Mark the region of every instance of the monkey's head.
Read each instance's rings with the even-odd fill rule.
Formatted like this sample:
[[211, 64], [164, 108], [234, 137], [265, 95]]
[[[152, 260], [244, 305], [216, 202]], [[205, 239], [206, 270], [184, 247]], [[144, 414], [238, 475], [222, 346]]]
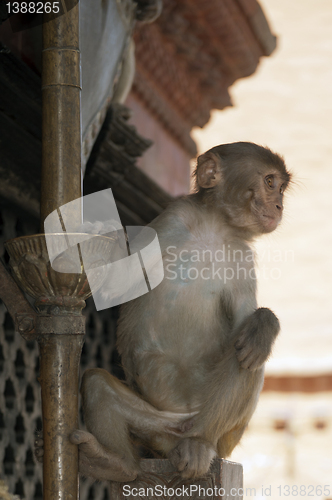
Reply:
[[228, 224], [233, 227], [242, 228], [252, 237], [260, 234], [272, 232], [281, 221], [283, 209], [283, 194], [290, 181], [291, 175], [287, 170], [283, 159], [267, 148], [248, 142], [239, 142], [217, 146], [198, 157], [197, 166], [195, 173], [196, 181], [196, 189], [207, 207], [213, 207], [220, 212], [226, 219]]

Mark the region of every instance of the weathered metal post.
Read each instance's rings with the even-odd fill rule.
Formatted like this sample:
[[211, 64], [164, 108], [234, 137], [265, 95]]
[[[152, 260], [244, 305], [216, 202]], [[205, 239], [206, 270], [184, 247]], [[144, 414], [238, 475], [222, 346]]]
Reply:
[[[51, 20], [49, 19], [52, 14], [45, 14], [43, 26], [42, 83], [43, 114], [42, 137], [42, 176], [41, 199], [41, 223], [43, 232], [45, 218], [53, 211], [65, 204], [81, 196], [81, 185], [82, 181], [81, 166], [81, 132], [80, 109], [81, 85], [81, 71], [79, 41], [79, 4], [63, 15]], [[77, 227], [80, 223], [81, 213], [72, 214], [77, 220]]]
[[[41, 225], [50, 213], [59, 207], [81, 196], [81, 151], [80, 102], [81, 84], [79, 38], [79, 6], [78, 4], [67, 13], [52, 20], [45, 15], [43, 27], [42, 80], [43, 117], [42, 128], [42, 176], [41, 199]], [[84, 325], [81, 309], [83, 304], [71, 302], [69, 309], [63, 308], [62, 313], [68, 316], [68, 329], [64, 328], [64, 318], [60, 318], [58, 331], [48, 331], [39, 339], [40, 355], [40, 380], [42, 391], [43, 429], [44, 445], [43, 478], [44, 499], [78, 499], [78, 449], [69, 442], [69, 435], [78, 425], [78, 395], [79, 361], [83, 343]], [[78, 227], [81, 221], [81, 213], [74, 213]]]

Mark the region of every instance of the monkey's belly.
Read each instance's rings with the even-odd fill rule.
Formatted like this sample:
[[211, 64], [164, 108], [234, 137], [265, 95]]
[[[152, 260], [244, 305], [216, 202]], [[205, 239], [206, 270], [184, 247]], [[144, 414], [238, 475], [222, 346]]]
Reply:
[[[134, 305], [130, 303], [122, 309], [123, 317], [118, 342], [124, 368], [133, 378], [136, 385], [144, 398], [160, 410], [179, 412], [190, 412], [198, 409], [205, 395], [207, 381], [215, 364], [221, 360], [225, 341], [229, 335], [230, 325], [220, 313], [220, 294], [216, 292], [216, 284], [208, 283], [203, 291], [199, 282], [191, 281], [186, 284], [165, 280], [158, 287], [145, 296], [138, 299]], [[122, 334], [124, 330], [131, 331], [130, 345]]]
[[144, 398], [160, 410], [179, 412], [189, 412], [197, 410], [202, 403], [202, 394], [204, 394], [204, 386], [212, 367], [220, 356], [215, 351], [202, 359], [187, 358], [181, 353], [173, 353], [167, 354], [155, 351], [153, 352], [149, 351], [143, 352], [136, 358], [135, 367], [136, 376], [135, 381]]

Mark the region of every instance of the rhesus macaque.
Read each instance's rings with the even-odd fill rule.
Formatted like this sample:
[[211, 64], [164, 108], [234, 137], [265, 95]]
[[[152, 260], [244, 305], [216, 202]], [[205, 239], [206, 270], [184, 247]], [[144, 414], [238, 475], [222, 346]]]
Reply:
[[272, 232], [282, 220], [283, 194], [290, 180], [290, 176], [281, 157], [266, 148], [251, 143], [241, 142], [217, 146], [199, 157], [195, 174], [197, 191], [174, 202], [149, 225], [156, 230], [162, 251], [165, 273], [163, 282], [150, 292], [121, 306], [118, 328], [118, 346], [126, 376], [127, 386], [103, 369], [92, 369], [84, 373], [81, 389], [85, 421], [88, 432], [77, 430], [71, 436], [72, 442], [79, 445], [80, 473], [99, 479], [122, 481], [134, 480], [140, 471], [133, 441], [141, 442], [168, 459], [185, 479], [195, 478], [206, 474], [214, 457], [228, 457], [239, 441], [254, 411], [263, 382], [264, 363], [270, 355], [273, 343], [279, 331], [279, 321], [271, 310], [257, 307], [254, 265], [250, 242], [259, 235]]

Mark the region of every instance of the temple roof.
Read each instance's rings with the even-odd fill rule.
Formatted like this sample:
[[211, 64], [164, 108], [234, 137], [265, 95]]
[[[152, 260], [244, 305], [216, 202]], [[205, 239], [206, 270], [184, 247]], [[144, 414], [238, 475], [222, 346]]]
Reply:
[[263, 12], [257, 0], [164, 0], [163, 12], [157, 21], [150, 25], [138, 23], [134, 37], [136, 45], [136, 73], [133, 90], [149, 109], [190, 154], [195, 155], [195, 145], [188, 134], [194, 126], [202, 127], [208, 122], [211, 109], [222, 109], [232, 104], [228, 89], [238, 79], [251, 75], [256, 70], [260, 57], [270, 55], [276, 46], [276, 38], [271, 32]]

